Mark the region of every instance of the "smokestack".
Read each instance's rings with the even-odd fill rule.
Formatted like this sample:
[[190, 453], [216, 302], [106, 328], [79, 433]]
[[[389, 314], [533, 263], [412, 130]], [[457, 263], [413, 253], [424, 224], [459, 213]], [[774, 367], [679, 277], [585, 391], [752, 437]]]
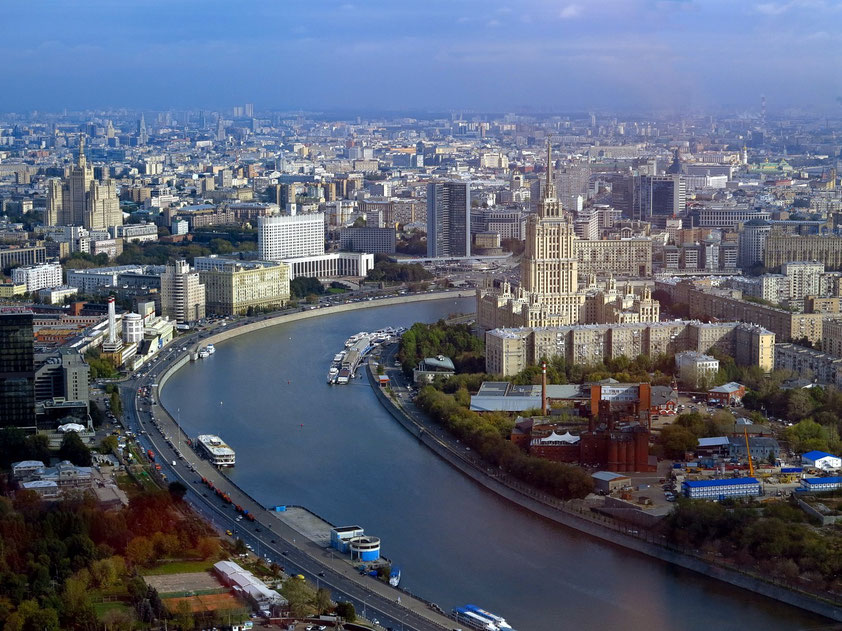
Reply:
[[116, 343], [116, 324], [115, 301], [112, 295], [108, 300], [108, 343], [112, 345]]
[[542, 415], [548, 415], [547, 406], [547, 370], [545, 361], [542, 365], [542, 378], [541, 401], [541, 405]]

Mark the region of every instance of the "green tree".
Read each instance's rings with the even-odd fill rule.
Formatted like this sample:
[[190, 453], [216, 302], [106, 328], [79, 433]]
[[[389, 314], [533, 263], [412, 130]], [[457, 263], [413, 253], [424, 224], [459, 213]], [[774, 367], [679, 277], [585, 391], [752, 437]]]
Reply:
[[64, 436], [59, 451], [59, 457], [64, 460], [68, 460], [75, 465], [80, 466], [91, 466], [92, 460], [90, 450], [84, 443], [77, 433], [72, 431], [67, 431]]
[[154, 547], [150, 539], [144, 536], [136, 536], [127, 543], [126, 548], [126, 556], [129, 561], [136, 565], [144, 566], [153, 563], [155, 559], [154, 554]]
[[195, 628], [195, 620], [190, 603], [186, 600], [182, 600], [178, 602], [175, 614], [175, 621], [179, 629], [183, 631], [188, 631]]
[[658, 441], [662, 448], [666, 457], [671, 458], [680, 459], [684, 457], [685, 452], [694, 450], [698, 444], [697, 436], [690, 430], [680, 425], [673, 424], [662, 428]]
[[353, 603], [345, 601], [338, 601], [334, 612], [347, 622], [352, 623], [356, 620], [356, 612]]
[[322, 587], [316, 591], [314, 599], [314, 605], [319, 615], [327, 614], [331, 610], [332, 606], [331, 593], [329, 589]]
[[311, 586], [304, 580], [295, 577], [291, 577], [284, 582], [281, 588], [281, 594], [286, 598], [289, 603], [291, 612], [295, 617], [304, 617], [309, 616], [317, 611], [314, 605], [315, 593]]
[[99, 448], [100, 453], [105, 454], [113, 454], [117, 452], [118, 446], [118, 440], [116, 436], [112, 435], [107, 435], [101, 442]]

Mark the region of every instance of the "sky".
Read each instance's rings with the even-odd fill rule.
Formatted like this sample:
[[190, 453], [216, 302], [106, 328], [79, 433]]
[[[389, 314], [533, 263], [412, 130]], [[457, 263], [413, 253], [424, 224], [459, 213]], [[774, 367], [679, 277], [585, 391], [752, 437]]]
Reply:
[[124, 107], [136, 109], [227, 108], [248, 101], [260, 109], [528, 112], [612, 111], [676, 113], [759, 109], [760, 94], [766, 94], [769, 112], [805, 107], [842, 116], [842, 1], [834, 0], [226, 0], [2, 0], [0, 18], [0, 112]]

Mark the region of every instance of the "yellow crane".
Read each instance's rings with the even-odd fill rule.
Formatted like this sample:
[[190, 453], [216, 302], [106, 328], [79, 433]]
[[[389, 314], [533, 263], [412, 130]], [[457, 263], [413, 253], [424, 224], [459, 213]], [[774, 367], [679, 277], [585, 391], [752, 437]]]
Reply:
[[747, 454], [750, 476], [753, 477], [755, 476], [755, 472], [750, 451], [749, 440], [746, 427], [744, 427], [745, 445], [746, 443]]

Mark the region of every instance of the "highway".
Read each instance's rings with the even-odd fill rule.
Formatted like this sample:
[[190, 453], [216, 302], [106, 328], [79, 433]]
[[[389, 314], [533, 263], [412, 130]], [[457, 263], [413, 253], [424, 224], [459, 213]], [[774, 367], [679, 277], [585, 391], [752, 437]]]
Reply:
[[[352, 602], [359, 614], [382, 627], [398, 630], [437, 630], [454, 628], [453, 621], [433, 610], [427, 603], [368, 576], [361, 576], [346, 560], [334, 558], [332, 554], [290, 528], [253, 500], [187, 445], [187, 436], [180, 432], [175, 422], [159, 404], [157, 389], [149, 388], [155, 402], [145, 400], [137, 394], [139, 389], [156, 383], [161, 374], [212, 332], [201, 331], [176, 338], [170, 348], [163, 350], [154, 364], [141, 370], [139, 374], [121, 384], [121, 396], [124, 410], [122, 422], [127, 430], [134, 432], [143, 450], [151, 449], [168, 481], [178, 480], [188, 489], [184, 499], [220, 531], [230, 529], [268, 563], [274, 562], [283, 567], [287, 574], [301, 574], [319, 587], [329, 587], [334, 601], [345, 600]], [[236, 521], [238, 513], [200, 482], [203, 476], [255, 516], [256, 522]], [[233, 328], [258, 319], [244, 320], [228, 326]]]

